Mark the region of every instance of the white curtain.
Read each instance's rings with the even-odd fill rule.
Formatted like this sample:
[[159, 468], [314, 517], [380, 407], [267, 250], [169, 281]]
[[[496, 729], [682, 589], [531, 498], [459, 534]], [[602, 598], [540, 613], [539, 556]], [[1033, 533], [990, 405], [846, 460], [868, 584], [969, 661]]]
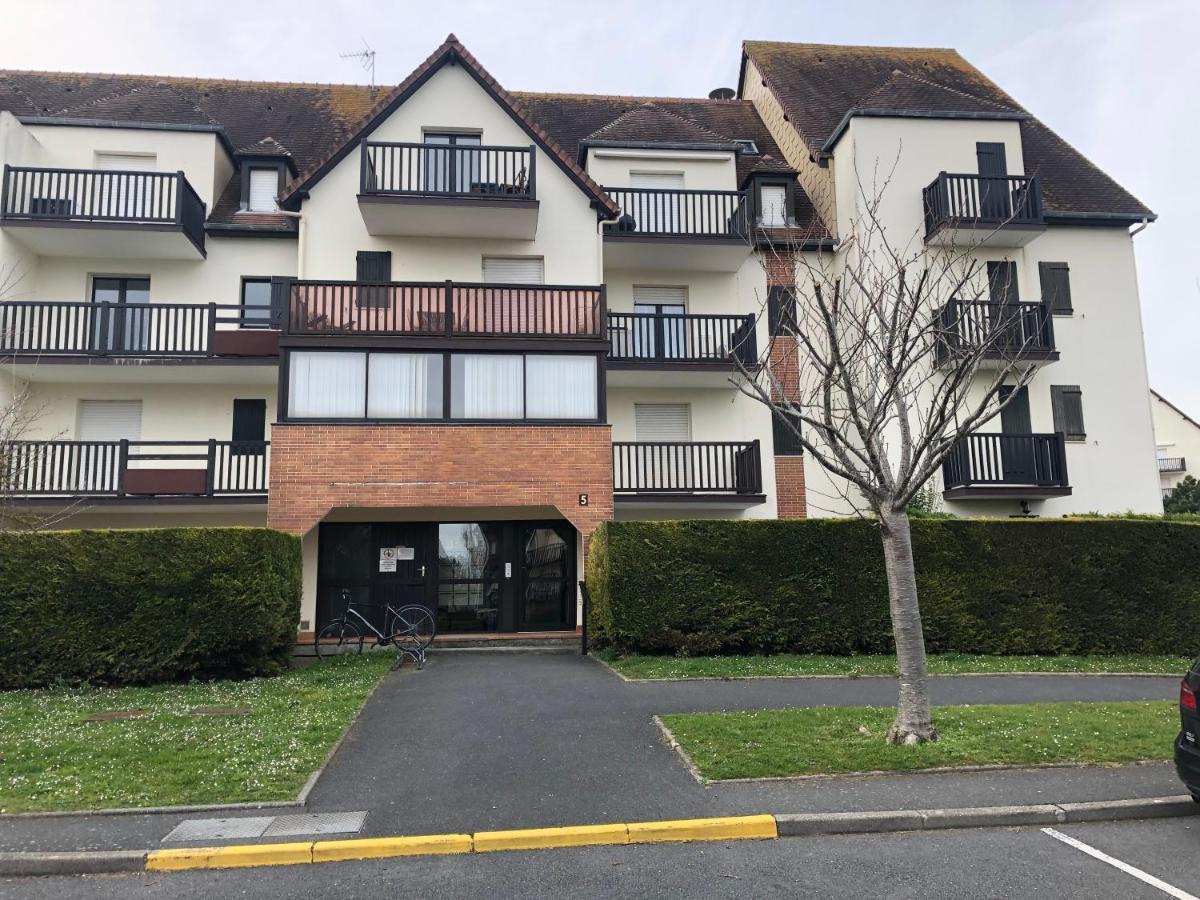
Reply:
[[523, 361], [521, 356], [490, 354], [453, 354], [451, 366], [452, 392], [452, 417], [458, 419], [519, 419], [523, 417]]
[[596, 357], [588, 355], [528, 355], [526, 362], [526, 416], [533, 419], [594, 419], [597, 415], [597, 384]]
[[289, 380], [289, 416], [297, 418], [360, 418], [363, 414], [363, 405], [366, 386], [366, 357], [364, 353], [348, 352], [291, 352], [290, 357]]
[[442, 372], [440, 355], [401, 353], [372, 353], [369, 358], [367, 412], [368, 418], [436, 418], [442, 416]]

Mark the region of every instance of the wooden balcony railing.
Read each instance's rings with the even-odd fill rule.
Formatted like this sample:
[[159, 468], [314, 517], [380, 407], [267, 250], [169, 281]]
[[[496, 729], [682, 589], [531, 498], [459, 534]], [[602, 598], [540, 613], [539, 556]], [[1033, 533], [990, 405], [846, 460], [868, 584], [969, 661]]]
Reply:
[[177, 225], [199, 249], [204, 247], [205, 205], [182, 172], [172, 173], [6, 166], [0, 191], [0, 220], [19, 220], [51, 223]]
[[0, 480], [8, 496], [120, 497], [266, 495], [268, 488], [269, 442], [199, 441], [21, 441], [9, 442], [0, 448]]
[[74, 356], [138, 356], [161, 357], [213, 356], [228, 352], [225, 339], [236, 331], [217, 327], [230, 325], [261, 330], [272, 324], [271, 309], [236, 305], [168, 303], [124, 304], [83, 302], [16, 301], [0, 303], [0, 356], [23, 354]]
[[739, 363], [751, 367], [758, 361], [754, 315], [676, 315], [609, 312], [608, 317], [608, 330], [611, 347], [609, 358], [613, 360], [652, 363]]
[[620, 494], [677, 494], [681, 493], [724, 494], [759, 494], [762, 490], [760, 449], [759, 441], [749, 442], [613, 442], [614, 492]]
[[363, 145], [361, 159], [360, 192], [365, 195], [422, 195], [451, 197], [506, 198], [535, 199], [535, 147], [445, 145], [422, 143], [391, 143], [366, 141]]
[[943, 465], [944, 488], [1021, 486], [1063, 488], [1068, 487], [1064, 439], [1062, 433], [1044, 434], [970, 434], [957, 444]]
[[1002, 357], [1052, 353], [1055, 349], [1052, 314], [1048, 306], [1041, 302], [1021, 302], [1005, 303], [981, 300], [965, 301], [953, 299], [941, 309], [938, 316], [939, 336], [937, 350], [939, 363], [959, 353], [983, 347], [986, 355]]
[[982, 227], [1031, 226], [1044, 224], [1040, 187], [1037, 177], [1015, 176], [983, 176], [975, 174], [949, 174], [942, 171], [937, 179], [923, 190], [924, 213], [927, 238], [942, 227]]
[[326, 281], [297, 281], [292, 287], [285, 334], [300, 336], [413, 336], [604, 339], [604, 287], [437, 282], [432, 283], [400, 282], [381, 284]]
[[1186, 460], [1183, 456], [1173, 458], [1158, 458], [1158, 470], [1162, 473], [1181, 473], [1186, 471]]
[[606, 188], [605, 192], [620, 206], [621, 214], [617, 223], [606, 226], [606, 234], [617, 236], [634, 235], [688, 239], [711, 238], [748, 239], [752, 224], [751, 204], [746, 193], [734, 191], [626, 188]]

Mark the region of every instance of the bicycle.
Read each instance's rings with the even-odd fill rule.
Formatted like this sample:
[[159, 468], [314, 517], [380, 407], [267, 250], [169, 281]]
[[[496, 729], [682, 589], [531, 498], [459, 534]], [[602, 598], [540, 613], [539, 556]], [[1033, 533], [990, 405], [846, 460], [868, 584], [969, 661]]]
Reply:
[[426, 659], [426, 651], [436, 635], [436, 622], [428, 607], [416, 604], [405, 605], [397, 609], [388, 604], [385, 609], [384, 628], [382, 632], [374, 627], [370, 621], [355, 609], [350, 589], [343, 589], [340, 596], [346, 606], [343, 615], [324, 626], [314, 638], [316, 658], [347, 653], [361, 654], [368, 632], [375, 637], [375, 647], [394, 645], [397, 651], [396, 667], [400, 666], [405, 656], [412, 658], [418, 669], [423, 669]]

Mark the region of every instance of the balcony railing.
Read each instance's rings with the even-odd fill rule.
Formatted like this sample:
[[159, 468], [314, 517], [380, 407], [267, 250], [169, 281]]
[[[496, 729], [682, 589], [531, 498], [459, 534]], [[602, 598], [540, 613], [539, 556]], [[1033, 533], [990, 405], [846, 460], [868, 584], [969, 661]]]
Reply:
[[1036, 177], [1014, 176], [983, 176], [975, 174], [950, 174], [943, 172], [923, 191], [926, 237], [930, 236], [943, 226], [966, 227], [1040, 226], [1044, 223], [1040, 187]]
[[419, 195], [457, 197], [535, 199], [536, 152], [534, 147], [443, 145], [423, 143], [388, 143], [366, 141], [363, 146], [361, 159], [360, 190], [363, 195]]
[[167, 303], [125, 304], [82, 302], [16, 301], [0, 303], [0, 356], [19, 354], [74, 356], [137, 356], [160, 357], [212, 356], [234, 351], [228, 336], [239, 334], [234, 329], [218, 329], [222, 324], [257, 329], [251, 336], [256, 336], [272, 323], [272, 313], [268, 308], [236, 305]]
[[611, 347], [609, 358], [615, 361], [647, 363], [739, 363], [752, 367], [757, 362], [757, 354], [754, 315], [686, 315], [623, 313], [609, 312], [608, 317], [608, 330]]
[[285, 334], [301, 336], [364, 336], [558, 338], [604, 339], [604, 292], [602, 287], [437, 282], [433, 283], [399, 282], [380, 284], [325, 281], [297, 281], [292, 287]]
[[53, 496], [74, 497], [146, 497], [169, 496], [207, 497], [267, 494], [269, 442], [199, 441], [51, 441], [12, 441], [0, 448], [0, 479], [7, 495], [21, 497]]
[[1064, 488], [1068, 487], [1064, 440], [1062, 433], [1044, 434], [976, 434], [969, 435], [957, 444], [943, 465], [943, 484], [947, 490], [968, 487], [1017, 487]]
[[1158, 458], [1158, 470], [1162, 473], [1181, 473], [1186, 471], [1186, 460], [1182, 457], [1177, 457], [1173, 458]]
[[636, 235], [663, 238], [703, 239], [710, 238], [747, 239], [752, 225], [752, 213], [747, 193], [735, 191], [626, 188], [606, 188], [605, 192], [620, 206], [621, 214], [617, 223], [606, 226], [606, 234], [615, 236]]
[[0, 220], [19, 220], [57, 224], [81, 223], [178, 226], [199, 249], [204, 247], [205, 205], [182, 172], [171, 173], [6, 166], [0, 200]]
[[983, 348], [985, 355], [1003, 357], [1052, 353], [1055, 349], [1052, 314], [1048, 306], [1041, 302], [961, 301], [953, 298], [939, 311], [938, 322], [940, 332], [937, 350], [939, 363], [957, 354]]
[[613, 442], [614, 492], [620, 494], [719, 494], [750, 495], [762, 492], [760, 449], [759, 441], [749, 442]]

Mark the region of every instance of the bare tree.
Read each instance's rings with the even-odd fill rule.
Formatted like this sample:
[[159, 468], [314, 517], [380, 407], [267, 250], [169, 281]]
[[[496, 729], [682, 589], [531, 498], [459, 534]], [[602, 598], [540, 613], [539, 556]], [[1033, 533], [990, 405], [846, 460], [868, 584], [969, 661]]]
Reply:
[[971, 241], [960, 228], [953, 247], [926, 247], [924, 230], [898, 235], [887, 227], [881, 214], [891, 172], [867, 189], [856, 174], [859, 196], [849, 229], [829, 251], [799, 253], [781, 244], [769, 247], [767, 264], [795, 261], [794, 303], [767, 305], [773, 337], [756, 366], [742, 366], [739, 390], [771, 408], [773, 416], [789, 430], [809, 458], [827, 470], [842, 508], [876, 519], [881, 533], [899, 680], [896, 716], [886, 738], [894, 744], [937, 740], [927, 687], [926, 659], [907, 505], [935, 476], [958, 442], [991, 420], [1020, 388], [1031, 380], [1037, 367], [1025, 351], [1038, 339], [1028, 313], [1008, 302], [970, 302], [985, 290], [985, 269], [977, 251], [995, 229]]

